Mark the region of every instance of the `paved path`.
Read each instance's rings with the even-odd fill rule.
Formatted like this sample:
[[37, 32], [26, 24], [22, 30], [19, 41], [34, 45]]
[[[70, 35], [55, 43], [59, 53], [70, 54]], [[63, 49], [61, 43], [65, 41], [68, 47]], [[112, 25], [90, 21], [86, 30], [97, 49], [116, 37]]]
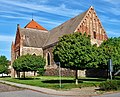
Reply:
[[[67, 96], [67, 97], [71, 96], [76, 97], [76, 96], [81, 97], [87, 97], [92, 96], [95, 95], [93, 96], [97, 95], [95, 91], [95, 87], [88, 87], [79, 89], [79, 88], [68, 90], [70, 91], [62, 91], [64, 90], [59, 91], [51, 89], [39, 87], [27, 85], [15, 83], [6, 81], [0, 80], [0, 82], [12, 85], [24, 88], [31, 90], [32, 90], [45, 94], [50, 95], [63, 96]], [[1, 95], [0, 97], [2, 97]]]
[[[62, 96], [54, 95], [46, 94], [34, 91], [30, 90], [24, 90], [20, 91], [14, 91], [4, 92], [0, 92], [0, 97], [72, 97], [70, 96]], [[112, 94], [107, 94], [99, 96], [91, 96], [94, 97], [120, 97], [120, 93], [114, 93]], [[92, 97], [90, 96], [84, 96], [81, 95], [77, 96], [71, 96], [74, 97]]]

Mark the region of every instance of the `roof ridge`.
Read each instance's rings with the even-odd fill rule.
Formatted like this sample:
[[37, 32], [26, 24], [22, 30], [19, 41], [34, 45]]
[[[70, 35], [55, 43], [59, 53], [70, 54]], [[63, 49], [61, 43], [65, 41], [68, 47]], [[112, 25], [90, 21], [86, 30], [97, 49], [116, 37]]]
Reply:
[[[90, 9], [86, 10], [87, 11], [83, 12], [80, 14], [72, 18], [71, 18], [65, 22], [56, 27], [51, 30], [50, 29], [50, 34], [47, 41], [46, 42], [44, 46], [47, 46], [57, 42], [58, 41], [58, 37], [60, 37], [64, 35], [65, 34], [69, 34], [74, 32], [77, 27], [84, 17], [88, 11]], [[53, 38], [53, 35], [57, 35], [55, 36]], [[62, 30], [63, 29], [65, 30]]]
[[19, 28], [22, 29], [31, 30], [38, 31], [47, 32], [48, 33], [50, 31], [46, 30], [41, 30], [28, 28]]
[[81, 12], [83, 13], [76, 15], [78, 16], [73, 17], [66, 21], [54, 28], [50, 30], [50, 31], [61, 26], [67, 22], [83, 14], [87, 12], [89, 9], [84, 12]]

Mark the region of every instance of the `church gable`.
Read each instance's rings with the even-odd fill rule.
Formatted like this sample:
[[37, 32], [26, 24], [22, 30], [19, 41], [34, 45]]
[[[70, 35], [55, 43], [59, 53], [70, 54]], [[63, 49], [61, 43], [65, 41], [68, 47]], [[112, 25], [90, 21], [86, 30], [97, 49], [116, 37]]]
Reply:
[[[31, 25], [32, 25], [34, 26], [33, 27], [37, 25], [39, 26], [37, 27], [41, 26], [33, 20], [24, 27], [26, 28], [20, 28], [20, 26], [18, 23], [17, 28], [15, 39], [15, 50], [19, 50], [20, 48], [20, 47], [24, 46], [29, 47], [34, 47], [39, 48], [43, 47], [44, 44], [47, 40], [49, 35], [49, 31], [48, 31], [44, 29], [45, 30], [40, 29], [42, 30], [38, 29], [40, 30], [36, 29], [32, 28], [33, 29], [29, 28]], [[33, 25], [34, 23], [36, 24], [34, 25]]]
[[46, 47], [55, 43], [58, 42], [58, 38], [61, 37], [66, 34], [70, 34], [75, 32], [79, 32], [84, 33], [86, 32], [86, 34], [91, 36], [91, 43], [93, 44], [97, 44], [99, 46], [102, 42], [103, 41], [108, 39], [107, 35], [97, 15], [93, 7], [91, 6], [88, 10], [77, 16], [73, 18], [72, 18], [59, 26], [55, 28], [50, 31], [50, 35], [48, 40], [46, 44], [45, 45]]
[[86, 13], [86, 14], [83, 19], [78, 26], [75, 31], [75, 32], [79, 32], [84, 33], [86, 32], [86, 34], [91, 36], [91, 43], [93, 44], [97, 44], [99, 46], [102, 42], [103, 41], [108, 39], [107, 35], [98, 17], [93, 7], [91, 6]]

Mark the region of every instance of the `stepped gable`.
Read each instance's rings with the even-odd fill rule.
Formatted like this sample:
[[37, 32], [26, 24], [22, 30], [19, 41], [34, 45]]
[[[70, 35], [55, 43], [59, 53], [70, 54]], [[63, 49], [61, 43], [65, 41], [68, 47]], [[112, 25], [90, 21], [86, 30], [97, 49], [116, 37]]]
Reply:
[[[44, 46], [45, 48], [49, 46], [54, 45], [58, 42], [59, 37], [62, 37], [63, 35], [70, 34], [76, 32], [80, 32], [76, 30], [79, 26], [80, 27], [81, 24], [82, 26], [82, 22], [87, 19], [86, 18], [86, 17], [88, 14], [92, 14], [92, 12], [94, 12], [96, 16], [96, 17], [98, 20], [102, 30], [103, 30], [105, 38], [106, 39], [102, 39], [104, 40], [108, 39], [107, 35], [102, 25], [102, 24], [97, 16], [97, 15], [93, 7], [92, 5], [88, 10], [79, 15], [75, 16], [77, 17], [72, 18], [64, 23], [55, 28], [54, 27], [51, 31], [50, 29], [50, 34], [48, 39]], [[92, 35], [93, 38], [93, 35], [90, 31], [88, 35]], [[93, 28], [89, 28], [92, 29], [94, 32]], [[85, 32], [80, 31], [83, 33]]]
[[35, 21], [32, 19], [33, 20], [29, 22], [24, 28], [30, 28], [34, 29], [43, 30], [47, 31], [45, 28], [40, 25]]

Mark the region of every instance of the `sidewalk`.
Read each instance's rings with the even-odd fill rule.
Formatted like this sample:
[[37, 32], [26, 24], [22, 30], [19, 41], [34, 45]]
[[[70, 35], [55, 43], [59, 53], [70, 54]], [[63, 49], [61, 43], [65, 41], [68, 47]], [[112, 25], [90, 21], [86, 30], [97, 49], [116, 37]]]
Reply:
[[87, 87], [79, 89], [80, 88], [76, 88], [66, 91], [61, 90], [61, 92], [59, 89], [59, 91], [51, 89], [39, 87], [27, 85], [15, 83], [13, 82], [11, 82], [0, 80], [0, 82], [8, 84], [19, 87], [28, 89], [39, 92], [50, 95], [65, 96], [79, 96], [88, 97], [98, 95], [95, 90], [97, 88], [95, 87]]

